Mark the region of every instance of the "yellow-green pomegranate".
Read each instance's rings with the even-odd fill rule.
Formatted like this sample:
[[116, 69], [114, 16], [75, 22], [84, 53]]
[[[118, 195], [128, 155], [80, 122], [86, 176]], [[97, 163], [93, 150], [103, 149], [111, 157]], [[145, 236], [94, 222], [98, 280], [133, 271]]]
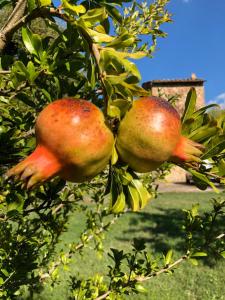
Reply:
[[153, 97], [144, 97], [134, 101], [132, 108], [127, 112], [124, 118], [121, 122], [118, 131], [116, 146], [121, 160], [129, 165], [134, 170], [141, 173], [148, 172], [156, 169], [164, 162], [169, 160], [177, 162], [186, 161], [199, 161], [199, 156], [202, 152], [202, 146], [181, 135], [181, 123], [179, 115], [177, 112], [169, 102], [161, 98], [151, 96]]

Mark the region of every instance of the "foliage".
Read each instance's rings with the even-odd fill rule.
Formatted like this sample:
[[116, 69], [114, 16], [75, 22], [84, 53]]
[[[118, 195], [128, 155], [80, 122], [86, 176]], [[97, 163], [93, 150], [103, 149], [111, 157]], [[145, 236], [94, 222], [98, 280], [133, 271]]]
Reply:
[[[2, 31], [7, 37], [17, 36], [17, 43], [13, 50], [2, 49], [0, 64], [0, 160], [1, 164], [0, 199], [0, 250], [1, 254], [0, 295], [3, 299], [13, 299], [20, 294], [25, 286], [30, 292], [30, 300], [35, 291], [41, 290], [43, 282], [49, 279], [53, 286], [59, 278], [58, 268], [62, 265], [66, 266], [72, 256], [93, 240], [96, 251], [102, 252], [104, 233], [118, 218], [117, 214], [121, 214], [128, 209], [135, 211], [144, 207], [151, 197], [155, 197], [156, 193], [155, 179], [163, 175], [168, 168], [168, 162], [157, 172], [139, 180], [140, 176], [121, 163], [115, 149], [108, 170], [101, 174], [90, 183], [80, 184], [65, 183], [57, 178], [31, 191], [25, 191], [20, 182], [7, 181], [4, 177], [6, 170], [31, 152], [35, 146], [34, 133], [33, 129], [36, 117], [43, 107], [55, 99], [67, 96], [88, 99], [100, 107], [104, 112], [115, 135], [119, 122], [131, 105], [134, 98], [149, 93], [139, 85], [141, 75], [133, 60], [152, 56], [156, 46], [157, 38], [167, 36], [161, 29], [161, 25], [170, 21], [170, 15], [166, 10], [167, 0], [157, 0], [151, 3], [136, 1], [73, 1], [63, 0], [58, 8], [52, 1], [40, 0], [27, 0], [23, 17], [9, 26], [7, 34]], [[82, 299], [93, 299], [99, 297], [111, 299], [119, 299], [120, 295], [145, 291], [139, 281], [169, 271], [173, 267], [171, 251], [167, 253], [160, 265], [156, 264], [154, 259], [150, 257], [142, 243], [135, 241], [133, 251], [128, 254], [113, 248], [110, 254], [113, 262], [109, 269], [109, 286], [100, 275], [89, 281], [74, 280], [71, 284], [73, 297], [77, 297], [77, 289], [82, 290]], [[203, 189], [209, 184], [216, 189], [211, 181], [212, 176], [224, 183], [224, 119], [212, 117], [207, 111], [208, 107], [195, 111], [196, 95], [193, 89], [188, 95], [183, 119], [183, 133], [189, 137], [204, 144], [206, 149], [202, 159], [210, 159], [213, 166], [211, 170], [206, 170], [203, 163], [196, 165], [181, 165], [193, 174], [196, 184]], [[219, 245], [213, 246], [214, 231], [210, 229], [217, 215], [221, 213], [225, 202], [215, 202], [213, 213], [201, 220], [194, 208], [187, 213], [186, 231], [189, 235], [187, 252], [181, 261], [191, 258], [204, 251], [208, 251], [208, 247], [219, 249], [219, 254], [224, 256], [224, 245], [219, 238]], [[84, 210], [86, 214], [86, 228], [81, 236], [78, 244], [71, 243], [58, 259], [55, 256], [55, 247], [62, 232], [66, 230], [68, 217], [72, 210]], [[205, 229], [205, 238], [196, 244], [192, 240], [191, 234]], [[1, 1], [1, 9], [7, 9], [10, 1]], [[25, 3], [20, 0], [13, 4], [14, 13], [18, 3]], [[91, 205], [85, 205], [85, 199], [91, 200]], [[42, 22], [36, 21], [41, 16]]]

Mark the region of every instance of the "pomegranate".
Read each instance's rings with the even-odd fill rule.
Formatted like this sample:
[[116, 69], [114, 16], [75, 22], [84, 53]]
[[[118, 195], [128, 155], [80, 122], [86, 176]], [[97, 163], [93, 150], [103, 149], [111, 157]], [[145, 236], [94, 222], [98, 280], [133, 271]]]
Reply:
[[66, 180], [74, 182], [81, 182], [91, 179], [105, 168], [110, 158], [114, 141], [113, 135], [108, 127], [106, 126], [103, 114], [95, 105], [82, 99], [76, 99], [67, 98], [57, 100], [48, 105], [38, 116], [35, 127], [37, 146], [33, 153], [24, 160], [8, 171], [8, 176], [16, 176], [25, 181], [28, 188], [47, 180], [57, 175]]
[[161, 98], [151, 96], [153, 97], [144, 97], [134, 101], [132, 108], [127, 112], [124, 118], [121, 122], [118, 131], [118, 135], [116, 145], [120, 158], [134, 170], [141, 173], [148, 172], [156, 169], [164, 162], [169, 160], [174, 162], [195, 161], [200, 161], [199, 157], [202, 153], [202, 146], [181, 135], [181, 121], [178, 113], [169, 102]]

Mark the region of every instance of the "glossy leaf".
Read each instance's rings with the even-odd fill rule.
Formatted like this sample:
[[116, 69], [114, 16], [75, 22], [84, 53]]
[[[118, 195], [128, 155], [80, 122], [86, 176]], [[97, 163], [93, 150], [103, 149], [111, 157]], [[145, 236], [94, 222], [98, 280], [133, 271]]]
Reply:
[[198, 266], [198, 262], [197, 259], [193, 258], [190, 258], [189, 261], [190, 261], [192, 265], [197, 266]]
[[134, 212], [139, 210], [140, 209], [139, 194], [136, 188], [137, 187], [135, 187], [131, 184], [130, 184], [127, 186], [128, 190], [128, 200], [131, 208]]
[[22, 30], [22, 38], [25, 45], [27, 49], [30, 53], [35, 55], [38, 57], [40, 57], [42, 53], [43, 49], [42, 45], [42, 41], [39, 35], [35, 34], [34, 34], [27, 28], [23, 27]]
[[52, 1], [50, 0], [39, 0], [40, 4], [40, 6], [50, 6]]
[[115, 165], [118, 160], [118, 156], [117, 151], [115, 146], [114, 144], [112, 151], [111, 161], [112, 165]]
[[222, 135], [221, 140], [220, 140], [215, 144], [214, 144], [210, 147], [208, 147], [208, 148], [202, 156], [201, 158], [202, 160], [212, 157], [214, 155], [218, 154], [223, 150], [225, 149], [225, 144], [224, 135], [223, 137]]
[[144, 286], [139, 283], [136, 283], [135, 286], [135, 290], [140, 293], [147, 293], [148, 291]]
[[207, 253], [203, 252], [196, 252], [192, 254], [191, 257], [206, 257], [207, 255]]
[[124, 211], [126, 203], [126, 201], [124, 193], [123, 192], [119, 194], [114, 204], [111, 209], [112, 213], [116, 214], [121, 213]]
[[184, 122], [188, 119], [191, 118], [193, 113], [194, 113], [196, 106], [196, 101], [197, 97], [196, 90], [193, 88], [192, 87], [188, 93], [185, 104], [185, 109], [182, 118], [182, 122]]
[[133, 179], [131, 183], [131, 185], [133, 185], [136, 189], [139, 195], [139, 203], [140, 209], [143, 209], [149, 201], [151, 198], [151, 196], [147, 190], [143, 185], [141, 181], [137, 179]]
[[206, 175], [196, 171], [192, 169], [189, 169], [189, 172], [193, 175], [193, 179], [198, 187], [201, 189], [205, 189], [208, 187], [206, 186], [211, 186], [213, 188], [214, 192], [219, 193], [219, 191], [215, 186], [208, 178]]
[[169, 250], [166, 255], [165, 258], [165, 265], [169, 265], [171, 262], [173, 254], [173, 251], [171, 250]]
[[107, 17], [107, 13], [104, 7], [102, 7], [100, 8], [92, 9], [87, 11], [84, 15], [82, 15], [80, 19], [84, 22], [87, 27], [90, 27], [99, 22], [100, 22], [104, 21]]
[[112, 118], [118, 118], [119, 120], [120, 116], [120, 109], [116, 106], [112, 105], [108, 105], [107, 111], [107, 115]]
[[83, 14], [87, 11], [86, 10], [84, 6], [82, 5], [76, 5], [69, 3], [70, 2], [66, 0], [62, 0], [62, 4], [65, 9], [70, 11], [71, 12], [77, 14], [75, 15]]
[[224, 259], [225, 257], [225, 251], [221, 251], [223, 252], [220, 252], [220, 254]]

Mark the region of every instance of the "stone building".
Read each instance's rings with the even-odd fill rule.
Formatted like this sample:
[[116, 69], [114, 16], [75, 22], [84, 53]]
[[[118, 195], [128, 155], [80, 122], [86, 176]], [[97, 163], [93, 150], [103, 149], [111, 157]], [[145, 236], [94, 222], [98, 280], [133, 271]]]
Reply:
[[[197, 94], [197, 103], [196, 107], [197, 109], [205, 105], [204, 86], [204, 80], [197, 78], [195, 74], [192, 74], [190, 78], [184, 79], [170, 79], [154, 80], [143, 83], [143, 87], [148, 90], [150, 90], [153, 96], [163, 96], [167, 98], [176, 97], [175, 106], [180, 115], [182, 115], [187, 94], [191, 87], [195, 87]], [[182, 169], [178, 167], [174, 167], [171, 172], [169, 176], [166, 177], [166, 181], [171, 182], [186, 182], [186, 172]]]

